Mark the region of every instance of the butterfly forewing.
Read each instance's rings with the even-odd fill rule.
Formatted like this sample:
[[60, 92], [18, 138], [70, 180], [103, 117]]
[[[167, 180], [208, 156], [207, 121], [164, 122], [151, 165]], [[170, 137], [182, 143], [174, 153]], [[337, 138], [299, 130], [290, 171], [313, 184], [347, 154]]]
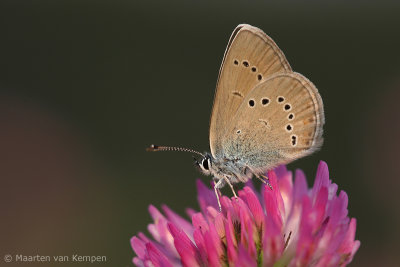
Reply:
[[220, 70], [211, 117], [210, 128], [210, 144], [211, 152], [214, 157], [222, 156], [222, 143], [228, 124], [236, 113], [243, 100], [252, 89], [271, 75], [278, 72], [291, 71], [290, 66], [282, 52], [274, 42], [274, 41], [258, 28], [247, 25], [239, 25], [234, 31], [229, 41]]
[[259, 84], [245, 96], [235, 115], [228, 126], [222, 139], [223, 155], [229, 159], [240, 159], [248, 164], [251, 169], [265, 170], [301, 157], [311, 153], [320, 147], [322, 143], [322, 127], [324, 123], [323, 102], [315, 86], [301, 74], [290, 72], [276, 74]]

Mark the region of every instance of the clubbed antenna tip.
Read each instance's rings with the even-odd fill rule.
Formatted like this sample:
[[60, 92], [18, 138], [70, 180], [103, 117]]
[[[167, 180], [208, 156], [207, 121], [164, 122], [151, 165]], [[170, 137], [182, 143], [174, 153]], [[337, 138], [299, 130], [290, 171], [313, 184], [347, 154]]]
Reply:
[[152, 144], [150, 147], [146, 148], [146, 151], [150, 151], [149, 152], [153, 151], [157, 151], [159, 147], [159, 146]]

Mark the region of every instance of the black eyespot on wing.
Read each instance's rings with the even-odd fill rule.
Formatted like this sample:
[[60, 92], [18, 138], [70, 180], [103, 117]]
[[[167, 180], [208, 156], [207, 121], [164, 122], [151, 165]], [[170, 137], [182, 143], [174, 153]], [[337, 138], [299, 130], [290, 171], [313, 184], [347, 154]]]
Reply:
[[292, 147], [293, 146], [295, 146], [297, 142], [297, 136], [296, 135], [292, 135], [291, 138]]
[[262, 102], [262, 106], [263, 104], [264, 106], [268, 104], [269, 103], [269, 99], [268, 98], [264, 98], [260, 101]]

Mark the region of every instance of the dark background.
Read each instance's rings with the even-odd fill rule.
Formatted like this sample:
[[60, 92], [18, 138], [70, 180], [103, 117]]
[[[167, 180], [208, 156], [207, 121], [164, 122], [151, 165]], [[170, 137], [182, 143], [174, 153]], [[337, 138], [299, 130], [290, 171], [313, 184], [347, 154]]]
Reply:
[[195, 182], [197, 178], [209, 181], [193, 168], [191, 155], [183, 153], [145, 153], [145, 147], [152, 143], [184, 146], [203, 151], [208, 150], [208, 125], [217, 75], [228, 38], [238, 23], [248, 23], [260, 28], [273, 38], [283, 51], [294, 70], [303, 74], [316, 84], [323, 98], [326, 113], [325, 142], [322, 151], [289, 165], [290, 169], [303, 168], [312, 184], [319, 160], [324, 160], [329, 164], [331, 179], [349, 194], [349, 216], [357, 218], [357, 237], [362, 244], [351, 266], [394, 266], [399, 263], [399, 243], [400, 165], [398, 152], [400, 148], [400, 67], [399, 4], [379, 1], [372, 3], [337, 1], [312, 2], [286, 1], [275, 4], [249, 2], [177, 1], [1, 1], [0, 6], [0, 210], [1, 263], [4, 254], [45, 255], [107, 255], [107, 263], [92, 265], [129, 266], [133, 255], [129, 241], [132, 236], [146, 228], [151, 219], [146, 208], [151, 203], [159, 207], [163, 202], [182, 215], [186, 207], [197, 208]]

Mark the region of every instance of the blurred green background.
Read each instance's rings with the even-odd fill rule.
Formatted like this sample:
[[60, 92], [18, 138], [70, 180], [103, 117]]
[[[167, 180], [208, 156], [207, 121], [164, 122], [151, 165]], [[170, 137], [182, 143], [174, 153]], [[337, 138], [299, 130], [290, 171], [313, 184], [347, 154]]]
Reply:
[[130, 266], [133, 254], [129, 241], [132, 236], [145, 229], [151, 221], [147, 209], [150, 202], [158, 207], [164, 203], [183, 215], [185, 207], [197, 208], [195, 180], [210, 181], [193, 168], [191, 155], [184, 153], [146, 153], [145, 148], [151, 143], [189, 147], [201, 151], [208, 151], [208, 125], [218, 71], [229, 36], [238, 23], [248, 23], [260, 28], [270, 35], [284, 52], [294, 70], [303, 74], [316, 84], [323, 98], [326, 113], [325, 142], [322, 151], [289, 165], [290, 169], [303, 168], [312, 184], [319, 160], [324, 160], [329, 164], [331, 179], [349, 194], [349, 216], [357, 218], [357, 239], [361, 240], [361, 246], [351, 266], [399, 266], [400, 212], [400, 165], [398, 152], [400, 148], [400, 34], [400, 4], [378, 1], [368, 3], [340, 1], [309, 2], [299, 1], [268, 3], [237, 1], [86, 1], [4, 1], [0, 2], [0, 213], [1, 258], [4, 254], [47, 255], [107, 255], [107, 262], [94, 265]]

